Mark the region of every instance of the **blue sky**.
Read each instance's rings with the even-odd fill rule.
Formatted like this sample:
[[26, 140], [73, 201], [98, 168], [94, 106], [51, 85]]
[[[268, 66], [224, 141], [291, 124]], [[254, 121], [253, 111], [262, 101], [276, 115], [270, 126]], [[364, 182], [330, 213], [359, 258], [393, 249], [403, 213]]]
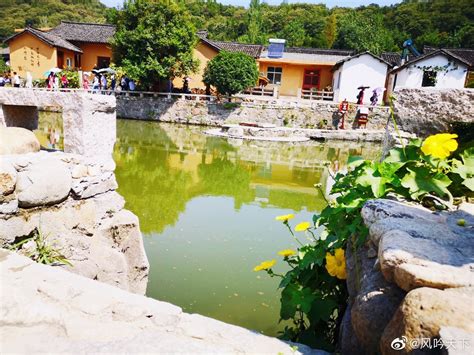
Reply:
[[[305, 0], [289, 0], [288, 3], [323, 3], [330, 7], [336, 6], [347, 7], [352, 7], [374, 3], [381, 5], [389, 5], [401, 2], [401, 0]], [[221, 3], [226, 4], [239, 5], [243, 6], [247, 6], [250, 1], [248, 0], [220, 0]], [[123, 0], [99, 0], [108, 6], [115, 6], [123, 4]], [[276, 5], [280, 4], [283, 0], [265, 0], [269, 4]]]

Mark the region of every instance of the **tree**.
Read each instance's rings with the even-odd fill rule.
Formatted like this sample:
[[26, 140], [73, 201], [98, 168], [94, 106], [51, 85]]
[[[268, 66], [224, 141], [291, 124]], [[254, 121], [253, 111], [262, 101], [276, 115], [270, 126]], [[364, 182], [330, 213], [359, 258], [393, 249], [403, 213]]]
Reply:
[[248, 13], [248, 37], [249, 43], [257, 43], [260, 38], [261, 34], [261, 30], [262, 16], [261, 11], [260, 0], [251, 0], [250, 3]]
[[205, 69], [203, 80], [205, 84], [214, 86], [220, 94], [228, 95], [232, 95], [242, 91], [256, 84], [258, 77], [258, 69], [255, 59], [248, 55], [243, 53], [222, 51], [210, 61], [208, 63]]
[[140, 86], [149, 88], [155, 87], [163, 80], [186, 75], [196, 70], [198, 63], [193, 57], [193, 49], [197, 40], [196, 31], [188, 14], [182, 6], [173, 0], [127, 0], [124, 5], [124, 9], [117, 16], [117, 30], [112, 42], [114, 55], [114, 62], [119, 66], [123, 67], [128, 76], [138, 81]]
[[326, 20], [326, 23], [324, 29], [324, 37], [326, 41], [326, 47], [331, 49], [336, 39], [337, 33], [337, 22], [335, 14], [331, 14]]

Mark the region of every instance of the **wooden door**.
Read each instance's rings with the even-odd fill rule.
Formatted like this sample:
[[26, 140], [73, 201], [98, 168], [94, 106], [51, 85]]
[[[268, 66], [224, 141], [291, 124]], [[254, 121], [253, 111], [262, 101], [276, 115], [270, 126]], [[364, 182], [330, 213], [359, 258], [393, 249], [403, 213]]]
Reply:
[[64, 65], [64, 52], [60, 51], [58, 51], [57, 54], [57, 66], [58, 68], [63, 69]]
[[320, 83], [320, 72], [319, 70], [305, 69], [304, 73], [303, 88], [304, 90], [316, 88], [319, 89]]

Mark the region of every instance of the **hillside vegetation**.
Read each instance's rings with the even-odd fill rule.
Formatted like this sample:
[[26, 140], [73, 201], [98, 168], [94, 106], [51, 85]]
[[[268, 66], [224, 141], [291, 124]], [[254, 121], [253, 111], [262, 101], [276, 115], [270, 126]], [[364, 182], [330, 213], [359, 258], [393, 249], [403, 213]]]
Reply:
[[[179, 3], [188, 10], [195, 28], [208, 30], [210, 39], [266, 44], [271, 37], [286, 38], [288, 46], [298, 46], [363, 50], [368, 49], [375, 53], [383, 51], [399, 50], [404, 40], [411, 38], [420, 50], [424, 45], [437, 46], [474, 48], [474, 7], [471, 0], [405, 0], [399, 4], [388, 6], [373, 5], [354, 8], [335, 7], [329, 8], [322, 4], [289, 4], [284, 1], [278, 6], [269, 5], [259, 0], [250, 0], [247, 8], [241, 6], [223, 5], [214, 0], [160, 0], [168, 3], [172, 1]], [[69, 20], [99, 22], [113, 22], [117, 17], [117, 9], [108, 9], [97, 0], [1, 0], [0, 7], [2, 18], [0, 25], [0, 38], [12, 33], [14, 29], [23, 27], [28, 23], [37, 27], [55, 26], [62, 20]]]
[[38, 28], [47, 27], [52, 27], [58, 25], [62, 20], [103, 23], [105, 20], [106, 7], [97, 0], [0, 0], [0, 12], [2, 16], [0, 23], [0, 39], [4, 38], [13, 33], [15, 28], [24, 28], [27, 24]]

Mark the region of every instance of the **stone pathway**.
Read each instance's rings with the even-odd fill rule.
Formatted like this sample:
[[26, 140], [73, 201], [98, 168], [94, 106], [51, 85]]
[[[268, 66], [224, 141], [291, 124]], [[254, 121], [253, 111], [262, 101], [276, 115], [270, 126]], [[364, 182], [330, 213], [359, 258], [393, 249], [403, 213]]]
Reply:
[[324, 355], [327, 352], [314, 350], [302, 345], [297, 345], [297, 349], [282, 341], [249, 330], [195, 314], [186, 314], [177, 306], [127, 292], [112, 286], [92, 280], [70, 273], [59, 268], [37, 264], [25, 257], [0, 249], [1, 284], [0, 353], [35, 353], [39, 352], [72, 353], [211, 353], [305, 354]]

